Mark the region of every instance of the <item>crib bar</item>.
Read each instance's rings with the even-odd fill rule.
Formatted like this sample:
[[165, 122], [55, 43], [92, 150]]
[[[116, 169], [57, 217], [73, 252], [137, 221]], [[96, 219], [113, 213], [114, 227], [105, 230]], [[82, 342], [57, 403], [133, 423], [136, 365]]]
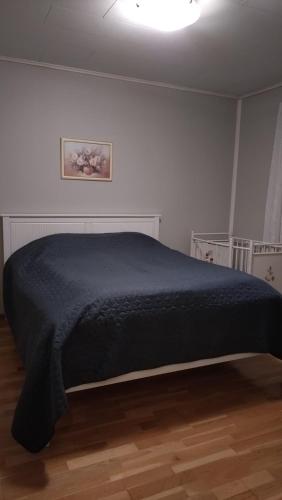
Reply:
[[195, 240], [194, 236], [195, 234], [193, 230], [192, 231], [191, 235], [190, 248], [190, 253], [191, 257], [196, 257], [195, 250]]
[[228, 265], [231, 269], [233, 261], [234, 247], [234, 240], [232, 236], [229, 239], [229, 258]]

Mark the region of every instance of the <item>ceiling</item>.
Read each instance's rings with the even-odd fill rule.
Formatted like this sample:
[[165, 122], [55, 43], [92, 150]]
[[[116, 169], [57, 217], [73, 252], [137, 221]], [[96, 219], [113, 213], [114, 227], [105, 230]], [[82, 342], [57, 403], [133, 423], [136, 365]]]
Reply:
[[197, 23], [183, 30], [172, 33], [157, 32], [151, 29], [132, 24], [123, 18], [120, 13], [120, 0], [102, 0], [0, 0], [0, 55], [8, 57], [26, 59], [155, 81], [238, 96], [270, 86], [282, 81], [282, 0], [201, 0], [202, 16]]

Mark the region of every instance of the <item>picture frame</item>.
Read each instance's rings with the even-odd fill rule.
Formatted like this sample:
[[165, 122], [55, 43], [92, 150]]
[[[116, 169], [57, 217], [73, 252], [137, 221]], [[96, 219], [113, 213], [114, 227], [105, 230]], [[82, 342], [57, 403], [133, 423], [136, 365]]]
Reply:
[[71, 139], [62, 137], [60, 141], [61, 149], [61, 175], [62, 179], [77, 180], [106, 181], [112, 181], [112, 143], [103, 141], [93, 140]]

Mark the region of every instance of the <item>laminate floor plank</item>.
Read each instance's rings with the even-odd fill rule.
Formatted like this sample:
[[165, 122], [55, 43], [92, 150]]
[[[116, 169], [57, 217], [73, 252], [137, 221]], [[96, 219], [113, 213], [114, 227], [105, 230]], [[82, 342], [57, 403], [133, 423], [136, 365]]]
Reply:
[[11, 438], [10, 429], [14, 411], [24, 378], [24, 370], [16, 352], [12, 336], [5, 320], [0, 317], [0, 500], [226, 500], [282, 500], [282, 362], [268, 355], [146, 379], [68, 395], [70, 410], [60, 421], [50, 447], [35, 455], [24, 450]]

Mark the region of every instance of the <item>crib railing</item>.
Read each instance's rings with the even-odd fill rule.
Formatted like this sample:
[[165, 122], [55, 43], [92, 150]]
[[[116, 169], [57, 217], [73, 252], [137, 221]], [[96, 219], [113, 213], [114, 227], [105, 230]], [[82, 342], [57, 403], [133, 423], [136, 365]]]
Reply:
[[236, 237], [227, 233], [196, 233], [192, 230], [191, 245], [191, 256], [201, 260], [229, 267], [249, 273], [252, 273], [253, 255], [273, 255], [282, 254], [282, 244], [267, 243], [244, 238]]

